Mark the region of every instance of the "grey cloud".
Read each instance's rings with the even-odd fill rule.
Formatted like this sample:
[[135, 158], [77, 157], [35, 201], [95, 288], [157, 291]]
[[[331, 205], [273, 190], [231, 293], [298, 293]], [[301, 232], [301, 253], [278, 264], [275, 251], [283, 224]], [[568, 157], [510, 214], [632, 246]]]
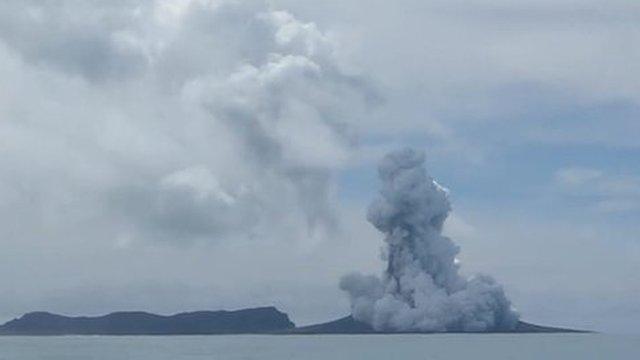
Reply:
[[[375, 76], [387, 97], [385, 106], [357, 130], [387, 147], [408, 141], [429, 148], [430, 153], [479, 164], [505, 143], [536, 144], [542, 141], [552, 142], [593, 143], [604, 146], [638, 146], [631, 135], [637, 124], [635, 111], [620, 112], [614, 118], [584, 119], [585, 113], [603, 111], [617, 104], [632, 109], [639, 101], [637, 83], [632, 80], [638, 77], [638, 61], [637, 30], [631, 25], [640, 12], [636, 2], [562, 1], [430, 1], [400, 0], [392, 10], [385, 1], [368, 1], [366, 13], [359, 1], [327, 1], [310, 3], [284, 0], [271, 0], [275, 4], [302, 16], [313, 17], [322, 26], [334, 32], [338, 40], [348, 45], [350, 63]], [[556, 102], [550, 105], [566, 104], [565, 112], [551, 122], [540, 118], [540, 112], [550, 110], [548, 100], [554, 98]], [[526, 87], [536, 86], [538, 94], [533, 94]]]
[[142, 11], [141, 6], [132, 1], [120, 1], [112, 3], [101, 3], [76, 1], [54, 2], [41, 2], [35, 1], [19, 2], [7, 1], [0, 5], [0, 37], [28, 61], [35, 64], [50, 66], [56, 69], [97, 81], [125, 78], [142, 73], [147, 68], [148, 58], [144, 49], [135, 40], [140, 30], [136, 25], [136, 13]]
[[[277, 229], [271, 223], [312, 231], [331, 231], [338, 225], [332, 209], [331, 172], [346, 163], [351, 147], [350, 123], [356, 122], [367, 105], [366, 82], [342, 70], [335, 56], [333, 42], [312, 23], [303, 23], [285, 11], [271, 11], [263, 1], [235, 2], [131, 2], [95, 4], [72, 1], [59, 4], [6, 2], [2, 13], [7, 19], [0, 28], [0, 33], [7, 46], [4, 55], [13, 66], [12, 75], [25, 78], [35, 87], [46, 84], [48, 91], [37, 90], [38, 102], [50, 107], [46, 110], [21, 102], [20, 92], [34, 91], [27, 86], [3, 105], [8, 113], [20, 114], [4, 124], [5, 134], [22, 134], [9, 142], [8, 158], [19, 158], [18, 151], [41, 136], [51, 152], [40, 154], [41, 148], [33, 147], [28, 154], [54, 168], [51, 184], [60, 182], [76, 208], [86, 207], [113, 222], [113, 232], [142, 239], [162, 239], [176, 242], [217, 239], [236, 235], [265, 236], [296, 231]], [[64, 205], [51, 194], [52, 186], [44, 182], [32, 184], [43, 195], [52, 211]], [[37, 166], [13, 176], [37, 178], [45, 168]], [[6, 173], [4, 184], [13, 181]], [[34, 201], [33, 210], [43, 205]], [[43, 129], [55, 129], [45, 135]]]

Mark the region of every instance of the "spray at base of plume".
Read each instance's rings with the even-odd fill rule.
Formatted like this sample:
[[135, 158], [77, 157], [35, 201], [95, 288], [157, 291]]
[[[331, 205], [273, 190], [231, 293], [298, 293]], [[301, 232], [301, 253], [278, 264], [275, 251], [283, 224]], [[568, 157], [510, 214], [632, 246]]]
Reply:
[[512, 307], [501, 285], [488, 275], [479, 275], [469, 278], [461, 276], [456, 258], [460, 248], [450, 239], [442, 235], [443, 225], [451, 209], [447, 191], [428, 175], [424, 166], [424, 155], [410, 148], [385, 155], [379, 166], [379, 175], [383, 185], [379, 196], [368, 208], [367, 220], [384, 234], [386, 245], [383, 257], [387, 262], [387, 267], [381, 278], [372, 275], [350, 274], [341, 278], [340, 287], [350, 295], [352, 315], [355, 319], [369, 324], [379, 331], [431, 331], [435, 332], [454, 331], [477, 332], [514, 329], [518, 321], [518, 315]]

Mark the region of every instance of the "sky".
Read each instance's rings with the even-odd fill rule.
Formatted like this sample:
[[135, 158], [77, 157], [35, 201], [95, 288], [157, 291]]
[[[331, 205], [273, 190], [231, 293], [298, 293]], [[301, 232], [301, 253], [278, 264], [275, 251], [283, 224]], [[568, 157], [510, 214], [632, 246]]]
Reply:
[[409, 146], [425, 151], [429, 173], [450, 192], [453, 212], [445, 224], [445, 233], [461, 246], [462, 273], [489, 273], [500, 282], [525, 321], [619, 333], [639, 333], [640, 314], [640, 102], [640, 5], [636, 1], [548, 0], [395, 1], [329, 0], [58, 1], [8, 1], [0, 3], [0, 295], [0, 320], [7, 320], [33, 310], [89, 315], [121, 310], [147, 310], [166, 314], [190, 310], [275, 305], [300, 325], [331, 319], [349, 313], [348, 297], [337, 287], [341, 276], [352, 271], [379, 273], [384, 267], [379, 255], [383, 237], [365, 219], [366, 208], [379, 189], [375, 164], [388, 151]]

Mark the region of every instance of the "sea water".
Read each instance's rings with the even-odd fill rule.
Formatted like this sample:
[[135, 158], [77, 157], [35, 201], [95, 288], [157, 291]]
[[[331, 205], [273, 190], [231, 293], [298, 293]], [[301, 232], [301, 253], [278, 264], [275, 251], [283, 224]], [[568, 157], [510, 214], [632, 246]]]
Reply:
[[640, 359], [640, 336], [620, 336], [600, 334], [561, 334], [477, 335], [439, 334], [435, 335], [323, 335], [271, 336], [246, 335], [226, 336], [65, 336], [43, 337], [0, 337], [0, 360], [181, 360], [252, 359], [275, 360], [295, 359], [308, 360], [364, 359], [368, 360], [413, 359], [429, 360], [460, 359], [500, 359], [537, 360], [570, 359], [589, 360]]

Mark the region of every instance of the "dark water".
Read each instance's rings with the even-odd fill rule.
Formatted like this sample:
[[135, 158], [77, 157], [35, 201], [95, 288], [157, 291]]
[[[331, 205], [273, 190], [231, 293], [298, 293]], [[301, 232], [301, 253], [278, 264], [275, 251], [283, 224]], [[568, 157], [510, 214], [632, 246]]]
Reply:
[[49, 337], [0, 337], [0, 360], [145, 360], [264, 359], [268, 360], [301, 359], [307, 360], [322, 359], [364, 359], [368, 360], [413, 359], [432, 360], [455, 359], [508, 359], [529, 360], [572, 359], [589, 360], [640, 359], [640, 336], [620, 336], [596, 334], [463, 335], [455, 334], [436, 335], [354, 335], [348, 336], [326, 335], [292, 336], [175, 336], [139, 337], [83, 336]]

